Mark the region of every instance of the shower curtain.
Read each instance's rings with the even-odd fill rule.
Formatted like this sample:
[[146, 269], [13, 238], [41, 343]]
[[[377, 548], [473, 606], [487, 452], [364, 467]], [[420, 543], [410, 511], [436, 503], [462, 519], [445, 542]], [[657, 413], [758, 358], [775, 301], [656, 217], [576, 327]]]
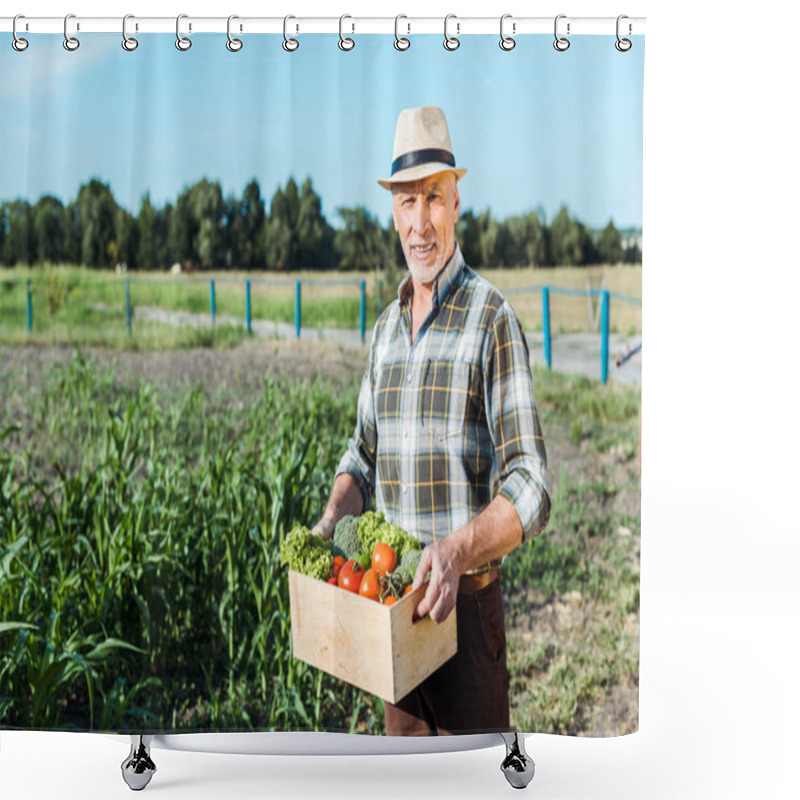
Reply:
[[341, 35], [245, 35], [233, 34], [107, 34], [31, 34], [23, 50], [4, 37], [0, 59], [0, 728], [128, 732], [331, 731], [378, 735], [512, 730], [598, 736], [626, 734], [638, 728], [643, 36], [625, 50], [614, 35], [519, 37], [500, 46], [497, 35], [441, 36]]

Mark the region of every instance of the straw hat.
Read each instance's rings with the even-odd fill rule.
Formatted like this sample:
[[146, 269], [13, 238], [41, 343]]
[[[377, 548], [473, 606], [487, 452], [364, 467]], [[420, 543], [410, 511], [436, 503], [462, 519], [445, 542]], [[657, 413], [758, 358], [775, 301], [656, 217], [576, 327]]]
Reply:
[[443, 171], [452, 171], [459, 180], [467, 171], [463, 168], [456, 168], [447, 122], [443, 110], [434, 106], [424, 106], [419, 108], [401, 110], [397, 120], [390, 178], [378, 180], [378, 184], [387, 189], [391, 189], [392, 184], [418, 180]]

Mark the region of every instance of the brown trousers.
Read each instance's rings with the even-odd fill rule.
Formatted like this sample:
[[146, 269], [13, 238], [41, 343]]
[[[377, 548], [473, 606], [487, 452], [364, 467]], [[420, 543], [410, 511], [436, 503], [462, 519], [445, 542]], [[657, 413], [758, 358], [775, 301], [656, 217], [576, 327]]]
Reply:
[[506, 641], [501, 578], [473, 593], [457, 593], [457, 626], [458, 652], [415, 689], [395, 704], [384, 702], [386, 735], [436, 735], [469, 734], [509, 731], [509, 676], [506, 660]]

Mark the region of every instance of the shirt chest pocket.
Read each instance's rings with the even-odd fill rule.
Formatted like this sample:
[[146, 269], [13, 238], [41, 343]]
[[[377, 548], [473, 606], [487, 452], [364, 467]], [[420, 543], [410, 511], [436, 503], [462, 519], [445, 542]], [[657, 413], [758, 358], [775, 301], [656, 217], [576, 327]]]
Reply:
[[427, 427], [434, 439], [440, 442], [463, 436], [469, 421], [474, 415], [477, 397], [474, 387], [474, 369], [469, 363], [439, 360], [427, 362], [421, 388], [418, 412], [423, 428]]

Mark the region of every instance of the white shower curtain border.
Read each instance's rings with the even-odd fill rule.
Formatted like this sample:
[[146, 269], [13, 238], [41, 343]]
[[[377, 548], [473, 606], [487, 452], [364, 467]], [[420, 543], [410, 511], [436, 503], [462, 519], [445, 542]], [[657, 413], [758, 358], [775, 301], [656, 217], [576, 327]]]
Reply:
[[[615, 35], [617, 17], [572, 17], [563, 15], [559, 23], [559, 35]], [[122, 33], [122, 17], [84, 17], [75, 14], [69, 21], [70, 36], [91, 33]], [[500, 34], [500, 17], [456, 17], [450, 20], [449, 35]], [[515, 37], [528, 34], [554, 34], [554, 17], [512, 17], [505, 18], [504, 33]], [[284, 34], [284, 17], [243, 17], [236, 18], [232, 31], [236, 35], [269, 34]], [[395, 17], [366, 17], [348, 16], [343, 28], [346, 34], [395, 34]], [[308, 17], [292, 15], [290, 35], [323, 33], [338, 34], [340, 29], [340, 17]], [[127, 22], [127, 34], [160, 33], [176, 33], [176, 17], [133, 17]], [[187, 15], [181, 22], [181, 34], [187, 36], [196, 33], [227, 33], [228, 17], [207, 17]], [[403, 16], [399, 28], [399, 35], [436, 34], [444, 35], [444, 17], [421, 17]], [[36, 17], [23, 15], [18, 21], [17, 34], [64, 33], [64, 17]], [[623, 37], [645, 33], [646, 17], [630, 17], [624, 19], [620, 33]], [[14, 16], [0, 17], [0, 31], [12, 33]]]

